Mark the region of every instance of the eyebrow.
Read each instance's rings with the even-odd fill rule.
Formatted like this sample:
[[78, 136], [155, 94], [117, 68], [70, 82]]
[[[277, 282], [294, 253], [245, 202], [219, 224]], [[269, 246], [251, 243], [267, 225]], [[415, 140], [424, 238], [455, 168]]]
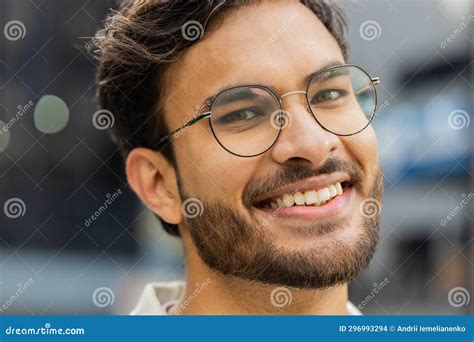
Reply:
[[227, 97], [227, 101], [230, 102], [234, 102], [251, 100], [258, 99], [261, 95], [248, 90], [249, 89], [241, 88], [237, 88], [237, 90], [233, 92]]
[[[241, 86], [247, 86], [252, 84], [246, 84], [229, 84], [225, 86], [220, 88], [215, 94], [208, 97], [201, 103], [201, 108], [205, 111], [209, 111], [212, 103], [217, 96], [224, 91], [230, 89], [235, 88]], [[332, 67], [344, 65], [345, 64], [337, 60], [333, 60], [324, 64], [324, 65], [320, 67], [315, 71], [305, 77], [305, 82], [306, 84], [310, 82], [312, 78], [324, 70]], [[266, 85], [262, 85], [271, 90], [277, 95], [277, 93], [272, 86]], [[256, 83], [252, 85], [257, 85]], [[248, 91], [247, 94], [248, 97]]]
[[327, 63], [323, 66], [319, 68], [319, 69], [308, 75], [305, 79], [305, 83], [309, 83], [316, 75], [320, 73], [326, 69], [333, 67], [344, 65], [344, 63], [342, 63], [339, 61], [332, 61], [328, 63]]

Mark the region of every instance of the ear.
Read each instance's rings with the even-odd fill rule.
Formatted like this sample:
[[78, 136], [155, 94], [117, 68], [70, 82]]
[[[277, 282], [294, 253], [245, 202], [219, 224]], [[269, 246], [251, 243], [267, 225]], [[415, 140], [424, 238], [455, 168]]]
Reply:
[[126, 173], [128, 182], [132, 189], [147, 207], [165, 221], [170, 224], [180, 224], [183, 218], [181, 211], [181, 201], [178, 190], [176, 174], [174, 168], [162, 154], [152, 150], [144, 148], [135, 148], [128, 154], [126, 162]]

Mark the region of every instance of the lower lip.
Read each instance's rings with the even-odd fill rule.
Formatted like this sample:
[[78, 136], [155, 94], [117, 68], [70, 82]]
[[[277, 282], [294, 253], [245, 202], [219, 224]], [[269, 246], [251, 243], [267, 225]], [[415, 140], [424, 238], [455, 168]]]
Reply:
[[323, 205], [319, 206], [294, 206], [274, 209], [272, 208], [255, 208], [265, 213], [274, 217], [304, 220], [317, 220], [330, 217], [344, 211], [350, 204], [354, 193], [353, 187], [349, 187], [344, 190], [343, 194], [337, 196]]

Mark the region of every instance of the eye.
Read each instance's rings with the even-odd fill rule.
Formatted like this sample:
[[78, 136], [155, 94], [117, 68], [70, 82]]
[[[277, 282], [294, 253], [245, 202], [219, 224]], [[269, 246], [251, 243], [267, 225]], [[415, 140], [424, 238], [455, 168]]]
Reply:
[[324, 103], [325, 102], [334, 101], [346, 95], [346, 91], [338, 89], [326, 89], [316, 93], [314, 97], [312, 99], [312, 104]]
[[251, 121], [255, 119], [263, 116], [262, 112], [255, 108], [243, 108], [245, 109], [238, 110], [227, 114], [221, 117], [219, 120], [220, 123], [225, 124], [239, 123], [243, 122], [243, 123]]

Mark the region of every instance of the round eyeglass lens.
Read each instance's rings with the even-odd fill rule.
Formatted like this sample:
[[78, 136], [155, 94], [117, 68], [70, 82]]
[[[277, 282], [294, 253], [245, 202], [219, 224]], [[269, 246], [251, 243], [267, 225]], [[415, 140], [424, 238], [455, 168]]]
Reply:
[[308, 104], [318, 122], [327, 130], [338, 135], [351, 135], [359, 132], [369, 125], [374, 115], [376, 106], [376, 93], [374, 85], [370, 77], [366, 72], [359, 68], [354, 66], [342, 66], [329, 69], [315, 75], [310, 82], [307, 92], [307, 96]]
[[240, 86], [226, 90], [218, 95], [211, 106], [211, 114], [210, 121], [212, 131], [220, 145], [230, 153], [240, 156], [248, 157], [258, 155], [268, 150], [274, 143], [279, 135], [282, 123], [280, 103], [277, 97], [266, 88], [259, 86]]

